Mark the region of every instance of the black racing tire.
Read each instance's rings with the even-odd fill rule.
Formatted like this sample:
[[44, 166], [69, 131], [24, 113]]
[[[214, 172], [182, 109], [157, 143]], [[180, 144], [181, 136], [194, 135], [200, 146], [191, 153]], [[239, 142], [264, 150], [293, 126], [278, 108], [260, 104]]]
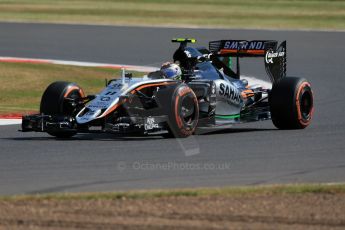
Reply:
[[[40, 113], [47, 115], [57, 115], [72, 116], [73, 114], [74, 108], [67, 103], [66, 102], [65, 98], [80, 98], [85, 96], [84, 92], [79, 86], [74, 83], [66, 82], [62, 81], [58, 81], [49, 85], [42, 95], [40, 107]], [[74, 131], [48, 131], [47, 133], [58, 138], [68, 138], [73, 136], [77, 133]]]
[[193, 134], [197, 126], [198, 121], [199, 117], [199, 108], [197, 98], [195, 94], [191, 88], [187, 85], [183, 83], [177, 86], [176, 87], [171, 96], [171, 103], [167, 110], [168, 114], [168, 126], [169, 134], [163, 136], [167, 137], [185, 138]]
[[273, 84], [272, 89], [269, 95], [269, 101], [272, 121], [275, 126], [279, 129], [303, 129], [307, 127], [311, 122], [313, 115], [314, 109], [313, 98], [313, 94], [310, 83], [306, 79], [302, 78], [294, 77], [286, 77], [281, 79], [277, 82]]

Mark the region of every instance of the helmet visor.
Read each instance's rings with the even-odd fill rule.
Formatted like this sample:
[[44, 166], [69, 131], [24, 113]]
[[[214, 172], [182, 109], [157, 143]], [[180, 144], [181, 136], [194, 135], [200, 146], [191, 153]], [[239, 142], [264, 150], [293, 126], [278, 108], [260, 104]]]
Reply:
[[163, 69], [162, 71], [167, 78], [173, 78], [177, 77], [177, 74], [175, 70], [168, 68], [167, 69]]

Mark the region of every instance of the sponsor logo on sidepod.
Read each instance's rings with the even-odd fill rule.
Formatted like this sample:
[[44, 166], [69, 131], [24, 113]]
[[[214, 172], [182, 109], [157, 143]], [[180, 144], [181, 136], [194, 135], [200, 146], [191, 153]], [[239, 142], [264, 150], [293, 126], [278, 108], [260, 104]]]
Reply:
[[239, 92], [234, 87], [229, 85], [224, 85], [226, 84], [222, 83], [220, 85], [219, 91], [219, 95], [231, 102], [231, 103], [236, 104], [240, 104], [241, 100]]

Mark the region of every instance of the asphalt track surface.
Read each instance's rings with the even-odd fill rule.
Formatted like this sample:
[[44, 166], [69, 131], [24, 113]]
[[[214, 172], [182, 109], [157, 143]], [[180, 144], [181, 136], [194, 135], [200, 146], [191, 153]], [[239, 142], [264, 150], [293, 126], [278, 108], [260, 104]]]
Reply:
[[[227, 39], [275, 39], [288, 41], [288, 75], [304, 76], [311, 82], [315, 96], [315, 114], [311, 126], [304, 130], [279, 131], [268, 121], [243, 125], [210, 134], [198, 135], [184, 140], [164, 139], [157, 137], [118, 137], [106, 134], [97, 135], [93, 134], [78, 135], [70, 140], [57, 140], [43, 133], [20, 133], [18, 125], [0, 126], [0, 194], [22, 194], [53, 192], [99, 191], [192, 187], [269, 184], [276, 183], [325, 182], [345, 182], [345, 132], [344, 109], [345, 69], [344, 65], [345, 53], [345, 32], [324, 32], [194, 29], [143, 28], [127, 27], [62, 25], [0, 23], [0, 56], [60, 59], [70, 60], [141, 65], [157, 65], [169, 59], [176, 46], [168, 41], [173, 37], [196, 37], [201, 45], [206, 45], [208, 40]], [[265, 79], [262, 60], [244, 62], [243, 73]]]

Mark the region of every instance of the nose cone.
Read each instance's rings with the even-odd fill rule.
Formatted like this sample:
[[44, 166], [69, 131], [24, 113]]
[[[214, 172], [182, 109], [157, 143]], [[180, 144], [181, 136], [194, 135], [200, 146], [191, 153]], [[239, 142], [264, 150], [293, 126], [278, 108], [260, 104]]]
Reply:
[[[101, 113], [101, 109], [93, 110], [88, 109], [84, 109], [76, 116], [76, 120], [78, 124], [84, 124], [96, 119]], [[87, 110], [89, 111], [84, 111]]]

